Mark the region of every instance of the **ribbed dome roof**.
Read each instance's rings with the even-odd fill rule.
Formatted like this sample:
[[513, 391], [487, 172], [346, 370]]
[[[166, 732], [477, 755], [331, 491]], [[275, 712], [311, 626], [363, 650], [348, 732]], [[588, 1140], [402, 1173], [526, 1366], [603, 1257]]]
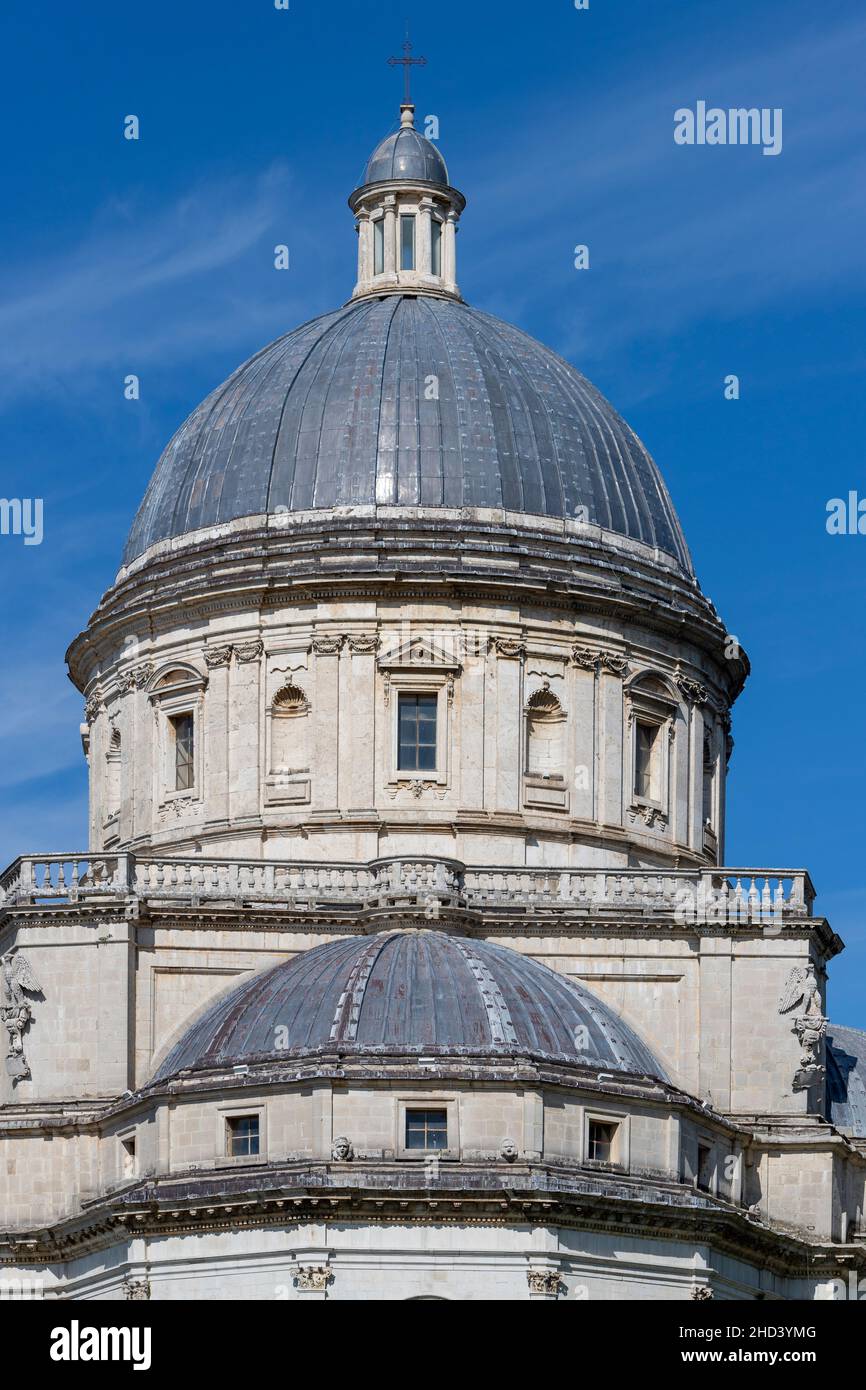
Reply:
[[589, 523], [660, 549], [691, 575], [691, 563], [681, 527], [658, 469], [638, 438], [603, 396], [567, 362], [522, 331], [454, 299], [397, 294], [361, 299], [297, 328], [251, 358], [193, 412], [163, 453], [129, 535], [124, 559], [128, 564], [154, 544], [203, 528], [271, 512], [375, 505], [505, 509], [561, 519], [588, 519]]
[[580, 986], [518, 952], [496, 945], [425, 929], [332, 940], [243, 982], [215, 1002], [172, 1049], [155, 1075], [161, 1080], [187, 1069], [202, 1070], [308, 1053], [321, 1048], [352, 1053], [516, 1054], [554, 1057], [579, 1064], [664, 1078], [664, 1070], [635, 1034], [609, 1009]]
[[446, 163], [438, 148], [411, 126], [404, 127], [386, 137], [378, 146], [368, 161], [363, 180], [364, 185], [379, 182], [397, 180], [425, 181], [446, 187], [450, 184]]

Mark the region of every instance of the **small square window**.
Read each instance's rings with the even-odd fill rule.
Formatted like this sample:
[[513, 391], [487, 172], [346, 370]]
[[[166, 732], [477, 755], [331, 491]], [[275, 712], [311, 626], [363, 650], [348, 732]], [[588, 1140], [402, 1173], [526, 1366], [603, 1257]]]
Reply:
[[174, 747], [175, 791], [189, 790], [194, 787], [194, 718], [192, 714], [181, 714], [170, 718]]
[[258, 1114], [241, 1116], [229, 1117], [226, 1122], [227, 1154], [234, 1157], [247, 1157], [260, 1155], [260, 1127]]
[[443, 1150], [447, 1148], [447, 1113], [445, 1109], [406, 1110], [406, 1150]]
[[398, 713], [398, 771], [433, 771], [436, 767], [437, 724], [437, 697], [432, 694], [414, 695], [404, 694], [399, 696]]
[[590, 1119], [588, 1127], [587, 1158], [591, 1162], [612, 1163], [616, 1137], [619, 1126], [614, 1122], [604, 1122]]

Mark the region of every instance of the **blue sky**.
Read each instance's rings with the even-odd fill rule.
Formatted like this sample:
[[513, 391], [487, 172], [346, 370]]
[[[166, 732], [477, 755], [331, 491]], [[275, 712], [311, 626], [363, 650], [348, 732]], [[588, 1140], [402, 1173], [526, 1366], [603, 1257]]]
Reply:
[[[0, 537], [0, 704], [0, 860], [33, 850], [78, 848], [86, 843], [85, 772], [78, 733], [83, 704], [65, 676], [64, 650], [116, 573], [125, 534], [162, 446], [187, 412], [243, 359], [273, 337], [345, 300], [353, 284], [355, 240], [346, 200], [372, 147], [394, 124], [402, 87], [384, 60], [401, 45], [406, 15], [429, 66], [414, 78], [419, 114], [436, 113], [452, 179], [470, 198], [460, 237], [460, 284], [472, 303], [522, 325], [584, 370], [626, 416], [659, 462], [682, 518], [703, 586], [751, 656], [754, 673], [735, 711], [727, 863], [810, 868], [821, 907], [849, 947], [832, 971], [832, 1017], [865, 1027], [864, 728], [866, 537], [828, 537], [826, 501], [865, 488], [863, 395], [866, 214], [866, 12], [852, 0], [688, 0], [591, 0], [588, 12], [565, 0], [487, 3], [292, 0], [287, 13], [271, 3], [48, 4], [6, 3], [0, 24], [5, 212], [0, 277], [0, 496], [44, 498], [44, 544]], [[708, 104], [783, 108], [783, 153], [767, 158], [755, 147], [679, 147], [672, 140], [676, 107]], [[292, 271], [273, 271], [275, 243], [291, 244]], [[139, 142], [122, 139], [123, 118], [133, 112], [142, 122]], [[141, 400], [124, 401], [123, 377], [140, 375]], [[573, 247], [590, 246], [590, 270], [574, 271]], [[740, 376], [741, 399], [724, 400], [724, 377]]]

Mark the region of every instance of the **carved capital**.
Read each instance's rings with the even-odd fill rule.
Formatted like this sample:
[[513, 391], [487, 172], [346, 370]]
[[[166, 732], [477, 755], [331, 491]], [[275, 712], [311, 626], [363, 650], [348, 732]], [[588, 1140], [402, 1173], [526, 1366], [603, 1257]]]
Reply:
[[239, 663], [249, 663], [259, 659], [262, 655], [264, 647], [262, 639], [255, 639], [250, 641], [236, 644], [234, 647], [234, 652], [236, 659]]
[[493, 636], [490, 640], [490, 648], [496, 652], [498, 656], [507, 659], [517, 659], [526, 654], [526, 646], [525, 642], [515, 639]]
[[713, 1297], [712, 1289], [707, 1285], [699, 1285], [692, 1288], [690, 1295], [691, 1300], [702, 1301], [711, 1300]]
[[319, 656], [332, 655], [337, 655], [341, 651], [344, 641], [343, 636], [323, 636], [313, 638], [311, 643], [313, 651]]
[[620, 653], [608, 650], [602, 650], [599, 654], [602, 669], [619, 677], [623, 677], [627, 674], [628, 668], [628, 663], [626, 657]]
[[596, 670], [599, 665], [599, 653], [589, 648], [580, 646], [575, 646], [572, 650], [572, 659], [575, 664], [587, 670]]
[[135, 1301], [149, 1300], [151, 1296], [151, 1289], [150, 1282], [147, 1278], [135, 1279], [128, 1276], [124, 1279], [122, 1287], [124, 1299]]
[[379, 635], [373, 634], [365, 635], [349, 636], [346, 640], [350, 651], [354, 654], [375, 654], [378, 650], [380, 643]]
[[296, 1273], [295, 1279], [298, 1289], [306, 1291], [324, 1291], [333, 1279], [333, 1275], [327, 1266], [299, 1266]]
[[214, 669], [225, 666], [227, 667], [230, 663], [233, 649], [230, 643], [205, 650], [204, 655], [204, 659], [206, 664], [209, 669]]
[[530, 1293], [550, 1297], [556, 1297], [560, 1291], [561, 1281], [559, 1272], [555, 1270], [539, 1269], [530, 1269], [526, 1272]]

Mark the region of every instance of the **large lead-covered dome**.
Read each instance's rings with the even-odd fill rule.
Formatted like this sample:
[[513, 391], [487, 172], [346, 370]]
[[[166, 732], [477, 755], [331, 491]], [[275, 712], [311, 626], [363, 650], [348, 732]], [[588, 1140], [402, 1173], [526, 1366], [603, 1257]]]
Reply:
[[417, 931], [398, 930], [326, 942], [244, 982], [216, 1001], [174, 1046], [158, 1070], [156, 1079], [165, 1079], [187, 1069], [197, 1071], [295, 1056], [321, 1050], [357, 1053], [422, 1053], [553, 1057], [575, 1064], [665, 1078], [660, 1064], [634, 1033], [609, 1009], [580, 986], [547, 967], [515, 951], [480, 940], [468, 940], [430, 929]]
[[660, 550], [691, 575], [691, 562], [679, 522], [658, 469], [638, 438], [598, 390], [563, 359], [525, 333], [452, 297], [392, 293], [363, 298], [295, 329], [250, 359], [196, 409], [166, 447], [133, 525], [124, 556], [128, 564], [154, 545], [205, 528], [267, 513], [360, 506], [495, 508], [566, 520], [581, 520]]

